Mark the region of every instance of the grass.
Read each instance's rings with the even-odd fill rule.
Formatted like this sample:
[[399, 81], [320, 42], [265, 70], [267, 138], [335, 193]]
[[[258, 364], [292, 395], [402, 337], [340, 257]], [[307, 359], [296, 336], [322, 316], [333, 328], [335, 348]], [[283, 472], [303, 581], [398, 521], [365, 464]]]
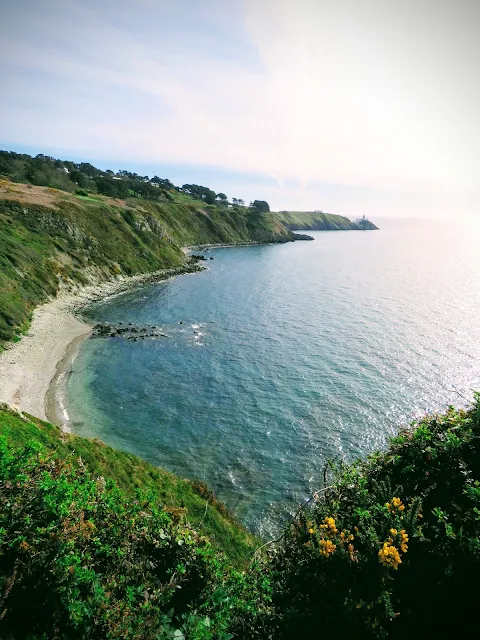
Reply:
[[16, 447], [21, 447], [32, 441], [39, 443], [49, 451], [55, 452], [60, 459], [72, 461], [76, 465], [83, 463], [93, 475], [113, 479], [129, 496], [134, 496], [136, 490], [151, 491], [155, 494], [158, 503], [181, 514], [184, 519], [202, 530], [211, 540], [216, 547], [224, 552], [232, 564], [241, 566], [249, 560], [260, 542], [233, 519], [223, 505], [217, 503], [211, 497], [207, 509], [205, 499], [196, 492], [194, 484], [162, 469], [158, 468], [131, 454], [113, 449], [99, 440], [83, 438], [61, 432], [58, 427], [28, 415], [23, 419], [15, 412], [4, 406], [0, 410], [0, 436], [5, 436], [10, 444]]
[[91, 196], [86, 196], [77, 194], [76, 193], [74, 197], [80, 200], [91, 202], [100, 203], [98, 202], [102, 203], [102, 199], [93, 197]]
[[[278, 220], [288, 228], [292, 230], [351, 230], [360, 228], [356, 224], [346, 217], [334, 214], [319, 212], [292, 212], [279, 212], [275, 214]], [[370, 222], [368, 228], [376, 228]]]
[[0, 205], [0, 344], [13, 340], [36, 306], [56, 294], [60, 286], [69, 286], [110, 279], [118, 274], [131, 275], [182, 266], [186, 261], [181, 246], [199, 244], [289, 241], [290, 233], [271, 215], [263, 216], [253, 215], [244, 207], [229, 209], [202, 203], [182, 194], [169, 194], [169, 202], [157, 202], [135, 198], [124, 201], [104, 197], [80, 196], [57, 190], [37, 188], [32, 197], [49, 196], [49, 206], [28, 202], [28, 191], [23, 188], [21, 201], [13, 194], [4, 193]]

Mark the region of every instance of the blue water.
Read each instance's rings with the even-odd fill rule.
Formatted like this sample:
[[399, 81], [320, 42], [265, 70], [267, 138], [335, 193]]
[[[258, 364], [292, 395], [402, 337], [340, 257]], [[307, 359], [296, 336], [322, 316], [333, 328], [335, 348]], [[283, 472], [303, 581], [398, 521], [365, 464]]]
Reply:
[[386, 436], [421, 414], [472, 398], [472, 388], [480, 388], [480, 226], [441, 221], [379, 220], [379, 232], [314, 232], [315, 242], [212, 250], [208, 271], [137, 289], [94, 306], [87, 312], [93, 320], [162, 326], [168, 337], [136, 341], [94, 338], [83, 344], [68, 384], [67, 400], [74, 431], [80, 435], [95, 436], [114, 446], [135, 453], [184, 477], [204, 479], [249, 527], [265, 536], [276, 529], [286, 514], [322, 484], [323, 462], [330, 457], [355, 458], [385, 444]]

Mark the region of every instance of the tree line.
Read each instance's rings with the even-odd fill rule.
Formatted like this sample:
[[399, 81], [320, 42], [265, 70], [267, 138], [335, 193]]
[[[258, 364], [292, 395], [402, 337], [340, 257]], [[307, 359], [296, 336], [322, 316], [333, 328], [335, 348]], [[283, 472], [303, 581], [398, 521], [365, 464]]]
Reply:
[[[223, 192], [218, 193], [207, 187], [194, 184], [185, 184], [179, 188], [166, 178], [144, 176], [125, 170], [114, 171], [110, 170], [104, 171], [87, 162], [76, 162], [58, 159], [42, 154], [33, 156], [6, 151], [0, 151], [0, 175], [13, 181], [51, 187], [80, 195], [87, 195], [91, 193], [98, 193], [106, 196], [123, 199], [130, 197], [142, 198], [152, 200], [171, 200], [174, 193], [182, 193], [207, 204], [222, 207], [236, 206], [241, 207], [245, 206], [244, 199], [232, 198], [231, 203]], [[267, 201], [255, 200], [248, 207], [260, 213], [265, 213], [271, 210]]]

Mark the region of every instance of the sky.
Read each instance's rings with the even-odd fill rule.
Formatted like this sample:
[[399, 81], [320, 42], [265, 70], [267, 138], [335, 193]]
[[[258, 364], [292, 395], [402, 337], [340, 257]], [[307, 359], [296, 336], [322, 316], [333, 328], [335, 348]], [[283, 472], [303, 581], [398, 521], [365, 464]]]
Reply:
[[198, 183], [236, 198], [268, 200], [273, 210], [324, 210], [351, 216], [447, 216], [480, 215], [479, 115], [480, 1], [474, 0], [201, 0], [3, 0], [0, 27], [0, 72], [3, 80], [0, 113], [0, 148], [34, 154], [43, 153], [66, 159], [89, 161], [102, 168], [125, 169], [170, 178], [175, 184]]

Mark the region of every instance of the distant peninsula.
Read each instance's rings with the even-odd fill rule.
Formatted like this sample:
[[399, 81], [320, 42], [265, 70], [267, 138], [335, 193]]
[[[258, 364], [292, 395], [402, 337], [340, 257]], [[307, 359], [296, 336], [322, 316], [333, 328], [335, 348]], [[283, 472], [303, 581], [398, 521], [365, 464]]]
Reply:
[[344, 216], [316, 211], [312, 212], [280, 211], [275, 214], [278, 220], [288, 229], [292, 231], [301, 230], [378, 230], [378, 227], [370, 221], [364, 216], [353, 221]]

